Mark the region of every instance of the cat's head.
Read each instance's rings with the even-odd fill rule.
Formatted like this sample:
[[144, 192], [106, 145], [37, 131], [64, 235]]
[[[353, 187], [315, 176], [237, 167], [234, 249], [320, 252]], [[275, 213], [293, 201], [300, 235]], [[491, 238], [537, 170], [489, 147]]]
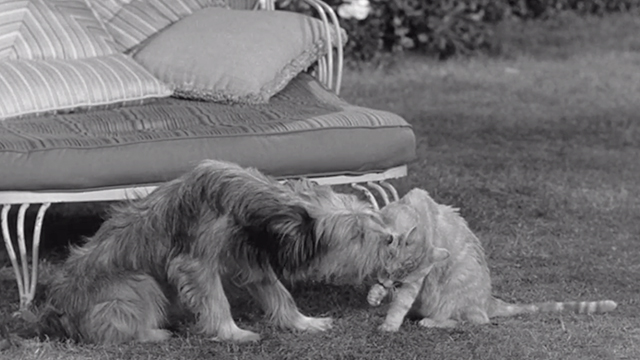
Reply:
[[387, 288], [395, 284], [409, 281], [426, 276], [433, 266], [449, 258], [449, 253], [446, 249], [433, 246], [430, 241], [429, 236], [430, 224], [423, 211], [413, 204], [408, 197], [411, 193], [401, 199], [391, 203], [381, 209], [381, 214], [387, 226], [394, 234], [393, 240], [389, 247], [390, 251], [382, 269], [378, 274], [378, 281]]

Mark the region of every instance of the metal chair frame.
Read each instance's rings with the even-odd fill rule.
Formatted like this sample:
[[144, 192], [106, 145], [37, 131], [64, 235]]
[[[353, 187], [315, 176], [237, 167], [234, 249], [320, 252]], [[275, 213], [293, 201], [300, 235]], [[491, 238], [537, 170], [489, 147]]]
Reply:
[[[157, 185], [136, 186], [102, 189], [87, 189], [76, 191], [0, 191], [0, 221], [3, 239], [15, 274], [20, 300], [19, 314], [29, 310], [35, 295], [38, 276], [39, 250], [43, 220], [47, 209], [54, 203], [92, 202], [124, 200], [146, 195], [155, 189]], [[338, 45], [334, 48], [333, 44], [338, 44], [342, 44], [342, 35], [337, 16], [331, 7], [319, 0], [299, 0], [307, 3], [315, 9], [324, 25], [327, 54], [320, 59], [316, 74], [320, 82], [333, 91], [339, 93], [342, 80], [343, 58], [342, 46]], [[384, 194], [383, 185], [397, 199], [397, 191], [384, 180], [407, 176], [407, 166], [403, 165], [380, 172], [351, 176], [345, 175], [310, 178], [318, 183], [327, 185], [350, 184], [355, 188], [363, 191], [376, 207], [375, 198], [370, 191], [362, 185], [363, 183]], [[32, 246], [31, 259], [29, 259], [27, 248], [27, 238], [25, 234], [25, 217], [27, 210], [32, 206], [38, 206], [34, 229], [31, 235]], [[13, 206], [19, 207], [16, 221], [17, 239], [12, 238], [9, 229], [9, 213]], [[275, 11], [275, 0], [256, 1], [256, 9]], [[332, 26], [336, 37], [333, 43], [330, 34]], [[14, 244], [14, 239], [17, 243], [17, 252]], [[383, 199], [389, 201], [385, 193]]]

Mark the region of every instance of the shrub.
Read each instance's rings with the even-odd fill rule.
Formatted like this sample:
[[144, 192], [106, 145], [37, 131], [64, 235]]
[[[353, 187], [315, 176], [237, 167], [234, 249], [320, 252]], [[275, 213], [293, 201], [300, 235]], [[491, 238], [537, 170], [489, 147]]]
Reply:
[[[350, 36], [345, 51], [349, 59], [357, 61], [368, 61], [383, 53], [395, 53], [410, 50], [429, 54], [444, 58], [457, 54], [469, 54], [491, 45], [490, 33], [486, 25], [486, 21], [499, 21], [506, 8], [502, 0], [443, 0], [439, 1], [419, 0], [369, 0], [371, 10], [367, 17], [361, 20], [353, 18], [340, 18], [341, 24]], [[297, 1], [286, 1], [279, 4], [281, 8], [312, 14], [315, 13], [307, 4]], [[324, 0], [337, 11], [346, 2], [341, 0]]]
[[[515, 17], [525, 19], [536, 19], [548, 17], [562, 11], [573, 11], [583, 14], [593, 14], [600, 15], [611, 12], [627, 11], [640, 8], [640, 0], [368, 0], [370, 10], [367, 16], [361, 19], [344, 17], [340, 18], [341, 25], [350, 36], [345, 51], [348, 61], [360, 62], [374, 60], [382, 54], [409, 51], [424, 53], [443, 59], [456, 55], [469, 55], [481, 51], [491, 50], [499, 45], [494, 43], [489, 24], [498, 22], [507, 17]], [[285, 0], [278, 3], [280, 8], [313, 14], [314, 10], [308, 4], [295, 0]], [[356, 0], [323, 0], [337, 11]]]

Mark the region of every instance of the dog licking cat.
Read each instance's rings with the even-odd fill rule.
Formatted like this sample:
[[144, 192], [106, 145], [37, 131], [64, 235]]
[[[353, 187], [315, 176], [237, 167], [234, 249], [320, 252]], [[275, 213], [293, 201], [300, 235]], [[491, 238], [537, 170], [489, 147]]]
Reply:
[[354, 195], [334, 193], [328, 186], [321, 186], [306, 180], [296, 180], [282, 184], [252, 168], [243, 168], [233, 163], [208, 159], [180, 178], [162, 185], [147, 196], [114, 206], [109, 216], [97, 232], [83, 245], [72, 250], [61, 271], [48, 287], [47, 302], [39, 321], [41, 336], [68, 338], [85, 343], [114, 344], [131, 341], [150, 342], [164, 341], [172, 335], [166, 329], [169, 307], [182, 306], [196, 315], [196, 325], [201, 332], [218, 340], [242, 342], [258, 341], [258, 334], [238, 327], [232, 317], [226, 292], [230, 287], [244, 289], [260, 304], [269, 319], [281, 327], [295, 330], [322, 331], [331, 328], [332, 319], [308, 317], [302, 314], [280, 279], [345, 281], [358, 283], [366, 276], [377, 271], [388, 258], [391, 236], [377, 211]]

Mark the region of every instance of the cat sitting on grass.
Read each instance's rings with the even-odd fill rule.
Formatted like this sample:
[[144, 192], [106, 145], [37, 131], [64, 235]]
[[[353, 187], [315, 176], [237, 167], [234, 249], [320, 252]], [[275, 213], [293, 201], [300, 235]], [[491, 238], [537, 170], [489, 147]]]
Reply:
[[466, 222], [454, 208], [436, 203], [424, 189], [413, 189], [398, 201], [392, 202], [381, 209], [385, 221], [399, 233], [409, 234], [399, 238], [397, 261], [379, 275], [379, 284], [373, 285], [366, 300], [373, 306], [377, 306], [395, 284], [400, 284], [396, 291], [384, 322], [379, 329], [385, 331], [397, 331], [406, 315], [420, 318], [419, 325], [425, 327], [447, 328], [456, 326], [460, 320], [478, 324], [488, 323], [490, 318], [497, 316], [510, 316], [525, 313], [571, 311], [581, 314], [601, 313], [614, 310], [618, 304], [610, 300], [587, 302], [548, 302], [529, 304], [509, 304], [492, 296], [490, 275], [483, 248], [479, 240], [468, 227]]

